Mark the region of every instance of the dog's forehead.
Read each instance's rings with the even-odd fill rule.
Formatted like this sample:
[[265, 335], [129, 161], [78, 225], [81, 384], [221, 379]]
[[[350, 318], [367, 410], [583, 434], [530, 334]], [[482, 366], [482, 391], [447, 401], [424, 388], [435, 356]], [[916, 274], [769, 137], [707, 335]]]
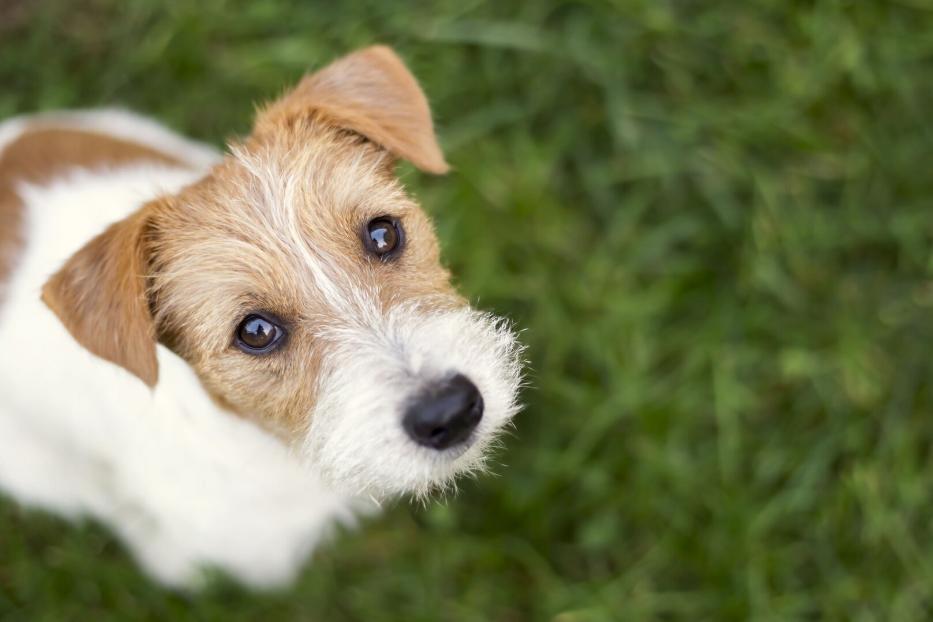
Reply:
[[230, 154], [216, 173], [222, 191], [233, 194], [234, 204], [244, 207], [276, 212], [294, 209], [300, 214], [337, 214], [381, 204], [385, 209], [406, 198], [403, 191], [390, 171], [391, 161], [387, 153], [369, 144], [357, 142], [333, 132], [307, 132], [301, 137], [291, 136], [231, 145]]
[[427, 220], [419, 208], [406, 194], [392, 171], [392, 161], [385, 151], [367, 143], [360, 143], [334, 132], [306, 132], [299, 136], [274, 137], [231, 145], [230, 154], [201, 181], [180, 197], [179, 205], [194, 234], [203, 237], [231, 238], [252, 243], [254, 252], [273, 252], [294, 247], [299, 241], [340, 255], [343, 246], [358, 236], [367, 221], [385, 215], [408, 220]]

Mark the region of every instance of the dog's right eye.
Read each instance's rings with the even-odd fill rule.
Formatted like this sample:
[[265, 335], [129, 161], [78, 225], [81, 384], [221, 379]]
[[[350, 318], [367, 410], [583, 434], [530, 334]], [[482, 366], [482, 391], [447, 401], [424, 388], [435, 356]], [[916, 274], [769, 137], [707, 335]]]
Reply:
[[236, 345], [243, 351], [250, 354], [263, 354], [269, 352], [279, 345], [285, 335], [285, 331], [281, 326], [264, 315], [258, 314], [249, 314], [238, 326], [236, 332]]

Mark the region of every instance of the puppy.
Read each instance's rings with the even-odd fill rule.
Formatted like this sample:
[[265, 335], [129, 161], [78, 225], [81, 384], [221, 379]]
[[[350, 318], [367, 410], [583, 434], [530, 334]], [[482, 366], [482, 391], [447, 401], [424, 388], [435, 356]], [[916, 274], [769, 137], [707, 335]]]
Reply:
[[303, 79], [292, 91], [258, 111], [251, 135], [222, 155], [136, 116], [114, 110], [19, 117], [0, 126], [0, 489], [22, 502], [70, 516], [92, 515], [110, 525], [149, 573], [170, 586], [196, 585], [206, 566], [220, 569], [251, 586], [272, 586], [289, 580], [328, 528], [381, 500], [404, 494], [423, 496], [451, 485], [455, 476], [481, 469], [487, 448], [517, 410], [521, 350], [505, 321], [471, 309], [450, 285], [430, 220], [394, 177], [397, 157], [437, 175], [448, 169], [433, 130], [428, 104], [415, 79], [391, 49], [373, 46], [350, 55]]

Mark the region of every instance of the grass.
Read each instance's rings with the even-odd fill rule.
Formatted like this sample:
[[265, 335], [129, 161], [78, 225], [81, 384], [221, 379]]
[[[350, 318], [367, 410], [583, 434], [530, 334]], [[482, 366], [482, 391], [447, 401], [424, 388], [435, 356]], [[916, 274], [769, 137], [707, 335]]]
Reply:
[[603, 620], [921, 620], [933, 618], [933, 147], [933, 5], [923, 0], [693, 2], [668, 0], [390, 3], [356, 0], [339, 3], [121, 0], [51, 1], [0, 0], [0, 116], [41, 109], [122, 103], [212, 143], [248, 129], [253, 105], [339, 53], [373, 42], [390, 42], [408, 60], [430, 96], [454, 174], [433, 180], [402, 169], [407, 183], [436, 217], [448, 261], [466, 293], [524, 327], [533, 386], [494, 476], [466, 483], [458, 497], [424, 508], [403, 503], [320, 551], [292, 590], [251, 595], [220, 578], [202, 595], [164, 592], [140, 575], [119, 545], [99, 525], [74, 525], [6, 502], [0, 504], [0, 617], [11, 620], [448, 620], [589, 622]]

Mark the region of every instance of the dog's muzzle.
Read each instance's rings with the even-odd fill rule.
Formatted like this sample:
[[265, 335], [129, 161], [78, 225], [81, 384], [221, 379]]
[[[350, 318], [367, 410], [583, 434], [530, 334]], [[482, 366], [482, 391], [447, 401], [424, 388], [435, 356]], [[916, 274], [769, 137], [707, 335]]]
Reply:
[[443, 450], [462, 443], [467, 440], [482, 418], [484, 407], [483, 398], [476, 386], [467, 378], [460, 373], [451, 378], [431, 386], [413, 401], [407, 409], [403, 419], [403, 426], [409, 437], [418, 444], [438, 450]]

